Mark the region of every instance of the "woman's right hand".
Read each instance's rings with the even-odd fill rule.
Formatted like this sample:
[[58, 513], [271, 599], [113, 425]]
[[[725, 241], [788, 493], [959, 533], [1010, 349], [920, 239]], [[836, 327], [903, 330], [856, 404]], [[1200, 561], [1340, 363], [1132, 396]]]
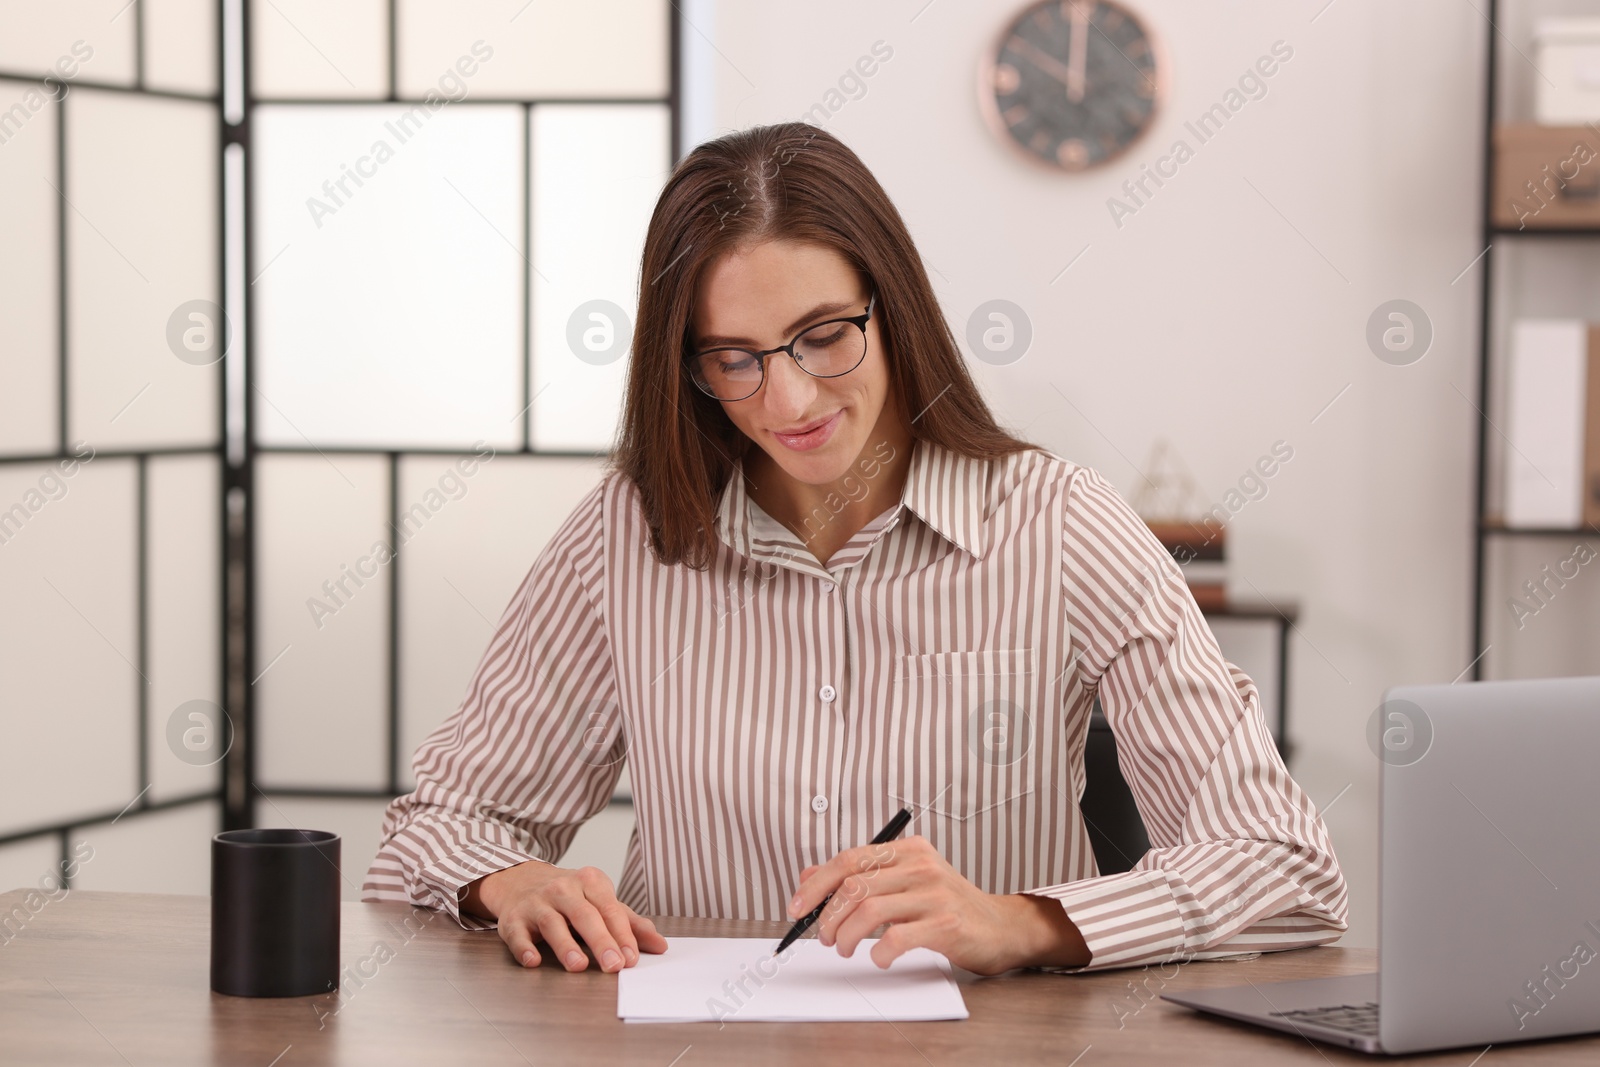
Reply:
[[665, 951], [668, 943], [651, 922], [617, 899], [612, 882], [604, 872], [592, 865], [573, 870], [538, 861], [528, 861], [489, 875], [469, 885], [461, 909], [497, 920], [499, 934], [514, 958], [525, 967], [538, 967], [543, 960], [539, 943], [570, 972], [586, 970], [589, 960], [572, 934], [580, 935], [606, 973], [635, 965], [642, 950], [656, 955]]

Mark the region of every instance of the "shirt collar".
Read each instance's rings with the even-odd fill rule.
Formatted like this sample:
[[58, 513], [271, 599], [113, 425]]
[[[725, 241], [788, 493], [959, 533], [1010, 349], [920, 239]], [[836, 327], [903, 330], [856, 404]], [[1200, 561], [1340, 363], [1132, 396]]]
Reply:
[[984, 459], [966, 456], [927, 439], [916, 439], [911, 466], [902, 502], [930, 527], [977, 559], [984, 558], [988, 547], [985, 522], [992, 463]]
[[[967, 456], [927, 439], [914, 439], [909, 471], [900, 504], [945, 538], [974, 557], [981, 560], [987, 552], [986, 507], [992, 463], [986, 460]], [[743, 479], [743, 459], [736, 460], [730, 477], [721, 495], [717, 516], [717, 534], [732, 550], [751, 558], [753, 543], [758, 537], [765, 542], [784, 529], [751, 502]]]

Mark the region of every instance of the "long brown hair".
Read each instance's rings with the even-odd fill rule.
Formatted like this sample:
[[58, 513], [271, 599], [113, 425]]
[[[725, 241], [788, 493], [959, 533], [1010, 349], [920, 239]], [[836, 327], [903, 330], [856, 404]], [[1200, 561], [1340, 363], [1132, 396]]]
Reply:
[[755, 443], [728, 419], [719, 402], [696, 389], [683, 366], [696, 286], [704, 268], [725, 252], [775, 238], [811, 242], [833, 248], [870, 279], [878, 294], [874, 316], [880, 323], [893, 391], [915, 435], [971, 457], [994, 458], [1035, 447], [1000, 428], [970, 377], [905, 224], [876, 179], [851, 149], [825, 130], [807, 123], [794, 122], [748, 128], [699, 145], [677, 164], [654, 206], [643, 249], [639, 300], [623, 409], [611, 463], [635, 483], [659, 561], [705, 569], [714, 549], [717, 500], [735, 465]]

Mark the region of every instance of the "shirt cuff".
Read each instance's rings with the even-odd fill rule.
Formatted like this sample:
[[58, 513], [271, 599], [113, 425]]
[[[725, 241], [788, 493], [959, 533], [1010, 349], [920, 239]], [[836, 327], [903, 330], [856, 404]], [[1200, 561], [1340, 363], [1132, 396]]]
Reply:
[[1079, 931], [1090, 953], [1090, 963], [1076, 967], [1045, 966], [1037, 969], [1065, 974], [1167, 961], [1182, 956], [1186, 945], [1186, 933], [1180, 910], [1163, 871], [1127, 871], [1026, 891], [1030, 894], [1057, 899]]
[[455, 919], [461, 928], [469, 930], [488, 930], [497, 928], [497, 922], [460, 911], [461, 890], [467, 885], [488, 875], [528, 861], [547, 862], [530, 854], [489, 842], [478, 842], [466, 846], [422, 868], [419, 873], [420, 882], [430, 888], [439, 900], [441, 909]]

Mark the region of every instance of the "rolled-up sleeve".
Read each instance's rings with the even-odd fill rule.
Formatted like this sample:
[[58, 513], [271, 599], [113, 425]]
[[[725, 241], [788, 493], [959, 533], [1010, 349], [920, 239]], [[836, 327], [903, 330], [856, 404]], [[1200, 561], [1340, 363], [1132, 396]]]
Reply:
[[1302, 947], [1334, 941], [1347, 927], [1348, 893], [1325, 827], [1313, 803], [1290, 776], [1264, 723], [1255, 683], [1224, 658], [1176, 563], [1139, 517], [1097, 471], [1082, 467], [1074, 473], [1066, 507], [1064, 588], [1080, 683], [1098, 696], [1118, 745], [1118, 759], [1148, 833], [1151, 849], [1127, 872], [1028, 890], [1060, 901], [1091, 950], [1088, 966], [1041, 968], [1062, 973]]
[[538, 555], [503, 614], [459, 706], [418, 748], [413, 761], [416, 789], [391, 801], [383, 821], [381, 846], [363, 885], [363, 900], [404, 902], [444, 910], [466, 929], [491, 929], [496, 923], [459, 911], [462, 889], [477, 878], [529, 860], [558, 861], [582, 824], [606, 806], [621, 773], [626, 746], [616, 696], [615, 673], [597, 590], [604, 566], [603, 483], [582, 500]]

